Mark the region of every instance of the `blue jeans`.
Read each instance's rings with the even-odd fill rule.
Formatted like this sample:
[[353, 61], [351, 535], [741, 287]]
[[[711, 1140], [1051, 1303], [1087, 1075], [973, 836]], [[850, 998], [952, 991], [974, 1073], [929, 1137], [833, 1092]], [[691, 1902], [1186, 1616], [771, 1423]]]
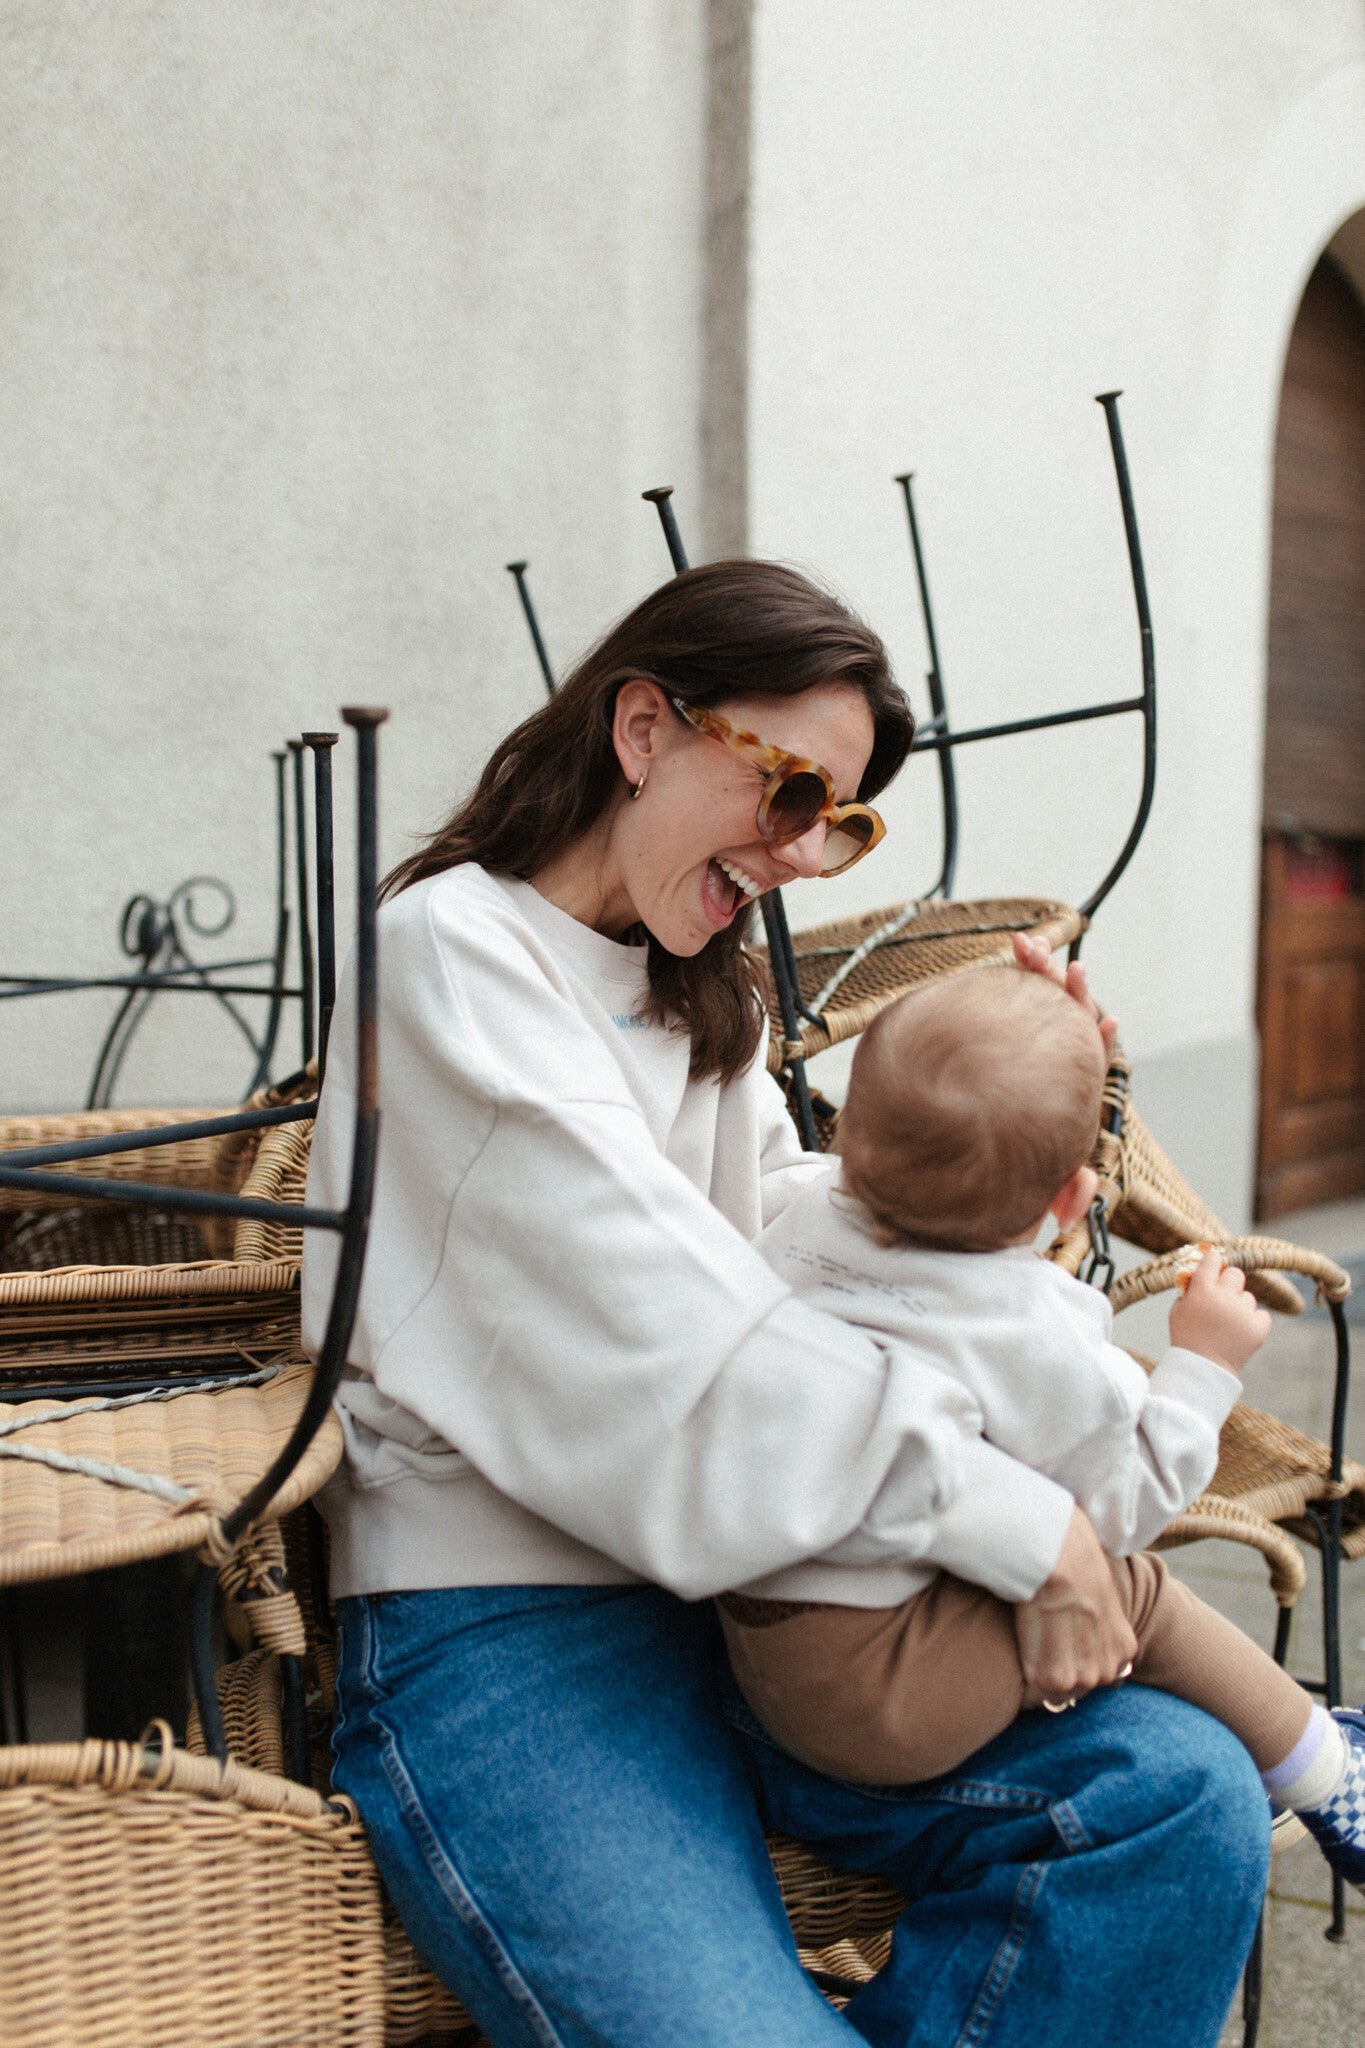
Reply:
[[[417, 1592], [342, 1601], [336, 1783], [358, 1801], [384, 1881], [418, 1950], [502, 2048], [849, 2048], [857, 2037], [892, 2048], [1212, 2048], [1253, 1933], [1267, 1873], [1267, 1805], [1249, 1758], [1227, 1731], [1187, 1704], [1137, 1686], [1096, 1694], [1066, 1716], [1026, 1715], [951, 1777], [905, 1791], [848, 1785], [813, 1772], [779, 1750], [756, 1726], [728, 1678], [710, 1611], [649, 1587], [519, 1587]], [[834, 1864], [886, 1874], [908, 1897], [887, 1967], [839, 2016], [800, 1969], [763, 1844], [761, 1823], [809, 1842]]]

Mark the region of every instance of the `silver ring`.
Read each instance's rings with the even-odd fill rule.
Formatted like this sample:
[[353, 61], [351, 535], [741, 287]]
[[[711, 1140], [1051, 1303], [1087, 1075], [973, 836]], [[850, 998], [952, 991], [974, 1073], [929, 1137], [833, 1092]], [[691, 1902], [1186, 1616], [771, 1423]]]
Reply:
[[1131, 1676], [1134, 1668], [1133, 1661], [1128, 1661], [1119, 1671], [1115, 1682], [1121, 1682]]
[[1042, 1704], [1045, 1710], [1053, 1714], [1059, 1714], [1075, 1707], [1077, 1703], [1076, 1697], [1059, 1702], [1044, 1700]]

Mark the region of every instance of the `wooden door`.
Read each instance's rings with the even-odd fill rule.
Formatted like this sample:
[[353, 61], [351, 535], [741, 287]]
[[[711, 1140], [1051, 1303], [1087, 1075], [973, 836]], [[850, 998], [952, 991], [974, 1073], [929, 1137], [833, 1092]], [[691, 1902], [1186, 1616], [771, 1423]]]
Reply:
[[1276, 446], [1264, 800], [1264, 845], [1258, 1003], [1262, 1064], [1256, 1212], [1259, 1217], [1365, 1190], [1365, 663], [1365, 309], [1341, 270], [1324, 258], [1305, 291], [1288, 350]]

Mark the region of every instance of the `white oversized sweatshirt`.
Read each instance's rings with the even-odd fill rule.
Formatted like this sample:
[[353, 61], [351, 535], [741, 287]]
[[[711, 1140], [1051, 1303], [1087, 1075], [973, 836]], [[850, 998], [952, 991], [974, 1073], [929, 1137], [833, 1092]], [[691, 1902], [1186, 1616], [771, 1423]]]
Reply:
[[[1112, 1340], [1112, 1308], [1105, 1296], [1023, 1247], [973, 1253], [878, 1244], [859, 1206], [829, 1176], [799, 1194], [761, 1235], [759, 1249], [799, 1297], [891, 1343], [904, 1343], [957, 1381], [970, 1402], [961, 1424], [1063, 1486], [1088, 1515], [1106, 1552], [1121, 1557], [1146, 1547], [1207, 1486], [1218, 1461], [1220, 1428], [1241, 1392], [1237, 1376], [1197, 1353], [1172, 1345], [1149, 1374]], [[856, 1546], [843, 1544], [747, 1589], [764, 1597], [818, 1600], [854, 1606], [879, 1605], [864, 1590]]]
[[[482, 1584], [656, 1581], [690, 1599], [749, 1582], [841, 1543], [857, 1560], [869, 1604], [891, 1604], [922, 1579], [925, 1565], [947, 1568], [1012, 1600], [1031, 1597], [1055, 1564], [1074, 1504], [1068, 1492], [962, 1426], [971, 1401], [955, 1379], [906, 1345], [893, 1347], [801, 1302], [748, 1242], [829, 1165], [802, 1155], [762, 1055], [732, 1084], [690, 1080], [687, 1037], [642, 1019], [647, 951], [602, 937], [520, 884], [464, 864], [406, 890], [380, 911], [380, 1140], [369, 1248], [346, 1378], [339, 1397], [347, 1459], [326, 1494], [336, 1594]], [[348, 972], [339, 994], [308, 1182], [310, 1203], [344, 1204], [353, 1106], [354, 983]], [[319, 1348], [338, 1249], [333, 1235], [305, 1234], [304, 1342]]]

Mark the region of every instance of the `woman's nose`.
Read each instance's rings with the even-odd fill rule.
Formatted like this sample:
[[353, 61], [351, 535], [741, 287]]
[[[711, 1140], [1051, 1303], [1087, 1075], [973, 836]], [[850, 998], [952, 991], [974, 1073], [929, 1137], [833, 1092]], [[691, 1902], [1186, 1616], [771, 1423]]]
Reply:
[[790, 868], [795, 876], [811, 878], [822, 874], [825, 845], [828, 827], [825, 819], [820, 819], [798, 838], [785, 842], [774, 850], [779, 860]]

